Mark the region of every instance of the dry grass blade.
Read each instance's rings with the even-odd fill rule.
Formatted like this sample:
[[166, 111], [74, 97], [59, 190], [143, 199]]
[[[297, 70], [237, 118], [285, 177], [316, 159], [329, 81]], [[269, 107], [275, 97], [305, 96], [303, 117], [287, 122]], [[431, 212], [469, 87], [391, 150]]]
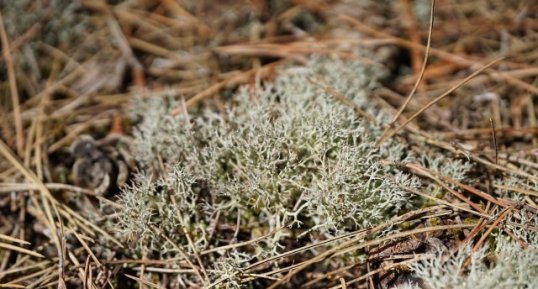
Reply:
[[441, 175], [435, 175], [438, 177], [445, 181], [446, 181], [454, 185], [458, 186], [466, 191], [470, 192], [476, 196], [483, 198], [485, 200], [502, 207], [503, 207], [507, 206], [495, 198], [488, 194], [471, 186], [464, 184], [453, 179], [447, 176]]
[[[498, 226], [507, 216], [510, 211], [514, 209], [515, 208], [507, 207], [509, 208], [504, 208], [499, 214], [498, 216], [489, 227], [486, 231], [472, 248], [472, 252], [476, 252], [479, 248], [481, 248], [486, 239], [487, 239], [493, 230], [498, 227]], [[462, 267], [462, 270], [468, 266], [471, 262], [471, 258], [469, 256], [465, 261]], [[477, 228], [482, 227], [484, 226], [481, 226], [477, 225]]]
[[412, 135], [416, 140], [426, 142], [424, 143], [430, 144], [448, 151], [457, 155], [461, 155], [475, 162], [486, 166], [493, 169], [522, 177], [535, 182], [538, 182], [538, 177], [534, 175], [528, 173], [520, 169], [512, 167], [507, 167], [495, 164], [461, 147], [456, 144], [451, 144], [440, 140], [434, 139], [430, 136], [420, 135]]
[[438, 102], [442, 99], [447, 96], [485, 70], [502, 60], [505, 57], [501, 57], [496, 59], [484, 66], [479, 69], [464, 79], [456, 85], [427, 104], [425, 106], [415, 113], [400, 125], [389, 133], [382, 137], [377, 141], [377, 146], [379, 146], [387, 139], [393, 136], [408, 124], [416, 118], [426, 110]]
[[105, 111], [94, 116], [83, 124], [79, 126], [61, 139], [56, 142], [49, 147], [47, 151], [48, 153], [52, 153], [63, 147], [72, 141], [84, 131], [92, 126], [94, 121], [108, 117], [114, 113], [111, 111]]
[[39, 186], [39, 189], [41, 193], [41, 198], [45, 211], [46, 215], [48, 219], [45, 225], [50, 228], [52, 238], [60, 255], [61, 249], [60, 241], [58, 237], [57, 230], [52, 212], [52, 208], [59, 219], [60, 216], [55, 205], [53, 203], [51, 208], [50, 202], [54, 202], [54, 198], [52, 196], [50, 192], [34, 173], [24, 167], [11, 152], [9, 148], [4, 142], [0, 140], [0, 152], [13, 166], [17, 168], [19, 172], [25, 176], [28, 180]]
[[329, 287], [332, 289], [346, 288], [345, 286], [351, 285], [355, 283], [359, 282], [377, 274], [394, 268], [401, 268], [406, 267], [414, 263], [424, 260], [433, 258], [435, 256], [429, 255], [420, 255], [408, 260], [404, 260], [406, 261], [399, 262], [392, 264], [388, 264], [384, 265], [377, 269], [371, 271], [357, 278], [347, 281], [342, 282], [341, 285], [337, 286]]
[[488, 218], [491, 216], [490, 215], [483, 213], [477, 212], [467, 208], [452, 203], [426, 194], [413, 189], [408, 188], [401, 186], [400, 186], [402, 189], [410, 193], [423, 197], [423, 198], [431, 200], [437, 203], [442, 204], [448, 207], [454, 208], [456, 210], [460, 210], [466, 212], [482, 217]]
[[[71, 185], [67, 184], [57, 183], [45, 183], [44, 185], [50, 190], [60, 190], [71, 191], [71, 192], [83, 194], [94, 197], [98, 197], [97, 196], [94, 191], [76, 186]], [[35, 184], [10, 183], [9, 183], [0, 184], [0, 193], [10, 193], [15, 192], [26, 191], [39, 190], [39, 186]]]
[[5, 235], [0, 233], [0, 239], [2, 239], [6, 241], [17, 243], [24, 245], [28, 245], [32, 243], [23, 240], [9, 236]]
[[388, 236], [370, 241], [363, 242], [359, 244], [355, 245], [352, 244], [360, 241], [354, 238], [339, 245], [319, 255], [301, 263], [294, 265], [293, 270], [284, 276], [281, 280], [274, 283], [268, 289], [274, 289], [284, 283], [289, 281], [292, 277], [296, 275], [312, 264], [318, 263], [331, 257], [341, 256], [341, 255], [362, 249], [366, 247], [380, 244], [388, 241], [421, 233], [459, 229], [472, 228], [477, 224], [455, 224], [453, 225], [449, 225], [437, 226], [415, 229], [414, 230], [396, 233]]
[[[30, 181], [37, 186], [41, 194], [41, 200], [45, 209], [46, 218], [42, 219], [45, 224], [51, 231], [51, 237], [58, 251], [58, 256], [63, 256], [64, 249], [63, 248], [62, 243], [59, 238], [62, 234], [58, 234], [58, 230], [55, 223], [52, 211], [57, 218], [61, 218], [62, 214], [70, 220], [72, 216], [80, 221], [79, 226], [83, 223], [89, 224], [95, 231], [100, 232], [111, 240], [116, 242], [120, 247], [124, 246], [103, 230], [80, 216], [70, 209], [58, 203], [53, 197], [48, 189], [35, 174], [25, 168], [10, 151], [8, 147], [0, 140], [0, 151], [4, 156], [7, 159]], [[63, 259], [58, 263], [60, 272], [63, 272]], [[61, 273], [59, 276], [59, 282], [63, 282]], [[37, 252], [35, 256], [41, 256]], [[58, 210], [58, 205], [61, 209], [61, 211]], [[59, 224], [62, 224], [61, 219]]]
[[465, 248], [473, 239], [487, 224], [487, 219], [481, 219], [477, 225], [467, 234], [465, 238], [460, 244], [458, 247], [460, 249]]
[[[442, 206], [433, 206], [408, 212], [402, 215], [395, 217], [388, 221], [373, 228], [353, 232], [339, 236], [313, 244], [305, 246], [271, 257], [261, 260], [242, 269], [243, 272], [247, 272], [252, 270], [257, 267], [267, 263], [311, 249], [337, 241], [347, 237], [351, 238], [338, 246], [338, 248], [348, 246], [362, 239], [366, 236], [378, 232], [387, 227], [392, 226], [413, 218], [419, 215], [432, 211], [438, 210]], [[213, 288], [225, 281], [225, 278], [219, 278], [208, 286], [207, 289]], [[325, 253], [321, 254], [326, 257], [334, 253], [336, 249], [332, 249]], [[300, 267], [303, 263], [299, 263], [288, 268], [288, 270]], [[286, 270], [278, 270], [278, 272], [284, 271]]]
[[165, 289], [165, 288], [157, 284], [155, 284], [151, 282], [141, 278], [127, 274], [123, 274], [127, 277], [134, 280], [142, 283], [143, 284], [148, 286], [152, 288], [161, 289]]
[[494, 184], [493, 187], [504, 190], [510, 191], [527, 195], [531, 196], [538, 197], [538, 192], [536, 191], [528, 190], [515, 187], [506, 186], [502, 185]]
[[92, 259], [94, 263], [98, 266], [102, 266], [102, 264], [91, 250], [89, 246], [87, 244], [82, 238], [75, 230], [71, 229], [70, 231], [72, 232], [77, 239], [82, 245], [88, 254]]
[[21, 288], [26, 288], [26, 286], [13, 283], [3, 283], [5, 284], [0, 284], [0, 288], [11, 288], [9, 289], [14, 288], [12, 289]]
[[83, 267], [78, 260], [77, 259], [77, 258], [72, 252], [68, 251], [68, 257], [75, 266], [76, 266], [79, 278], [83, 281], [81, 283], [85, 286], [84, 289], [97, 289], [97, 287], [93, 284], [93, 280], [91, 278], [91, 269], [88, 273], [87, 267], [91, 267], [89, 263], [90, 257], [89, 255], [86, 259], [88, 261], [86, 262]]
[[205, 250], [200, 252], [200, 255], [206, 255], [215, 252], [220, 251], [224, 251], [245, 246], [256, 243], [271, 236], [284, 229], [286, 227], [280, 227], [262, 236], [247, 241], [231, 244], [213, 248]]
[[380, 238], [369, 241], [364, 242], [356, 245], [340, 248], [335, 252], [335, 256], [346, 254], [346, 253], [364, 248], [368, 246], [372, 246], [384, 243], [388, 241], [395, 240], [399, 238], [411, 236], [422, 233], [450, 230], [461, 230], [466, 228], [470, 228], [474, 227], [477, 223], [472, 223], [468, 224], [462, 224], [444, 225], [427, 227], [414, 229], [412, 230], [394, 233], [385, 237]]
[[22, 157], [23, 151], [24, 141], [24, 137], [22, 124], [21, 111], [19, 101], [19, 97], [14, 67], [10, 49], [10, 45], [7, 34], [5, 29], [3, 17], [0, 11], [0, 37], [2, 44], [2, 50], [5, 61], [6, 59], [7, 68], [11, 97], [13, 108], [14, 121], [15, 125], [16, 133], [16, 146], [18, 155]]
[[44, 256], [36, 252], [26, 249], [13, 245], [1, 242], [0, 243], [0, 248], [19, 252], [25, 254], [40, 258], [44, 258]]
[[[199, 268], [195, 265], [194, 265], [187, 254], [173, 241], [161, 231], [157, 228], [153, 226], [152, 225], [152, 229], [156, 232], [154, 233], [160, 235], [163, 237], [169, 242], [169, 244], [173, 246], [188, 264], [196, 274], [200, 280], [203, 284], [209, 284], [207, 276], [205, 270]], [[203, 272], [203, 277], [202, 275]]]
[[417, 164], [410, 163], [405, 165], [408, 168], [412, 169], [416, 173], [423, 176], [427, 177], [431, 179], [462, 201], [466, 203], [481, 214], [484, 214], [485, 212], [479, 205], [473, 202], [464, 196], [460, 193], [454, 190], [448, 186], [438, 178], [436, 177], [434, 173], [427, 169]]
[[[95, 224], [84, 218], [74, 211], [68, 207], [62, 204], [56, 203], [61, 209], [60, 213], [65, 217], [69, 219], [73, 219], [73, 222], [77, 224], [81, 228], [90, 231], [96, 232], [100, 234], [109, 240], [117, 245], [123, 249], [124, 245], [104, 230]], [[105, 201], [107, 204], [114, 205], [113, 201]], [[98, 199], [103, 200], [100, 196]]]
[[262, 260], [247, 267], [242, 270], [247, 271], [252, 270], [252, 269], [265, 263], [289, 256], [303, 251], [311, 249], [333, 242], [340, 240], [344, 238], [352, 237], [354, 238], [345, 242], [354, 242], [358, 239], [364, 238], [365, 235], [376, 233], [384, 228], [394, 225], [398, 224], [405, 221], [422, 214], [432, 211], [438, 210], [442, 206], [433, 206], [417, 210], [406, 213], [400, 216], [395, 217], [388, 221], [373, 228], [369, 229], [361, 230], [353, 232], [339, 236], [310, 245], [306, 246], [290, 251], [283, 253], [279, 255]]
[[38, 268], [45, 267], [47, 267], [51, 265], [51, 261], [43, 261], [41, 262], [33, 263], [33, 264], [25, 266], [17, 267], [19, 266], [14, 266], [11, 268], [7, 270], [5, 270], [1, 273], [0, 278], [1, 279], [5, 276], [11, 274], [20, 273]]

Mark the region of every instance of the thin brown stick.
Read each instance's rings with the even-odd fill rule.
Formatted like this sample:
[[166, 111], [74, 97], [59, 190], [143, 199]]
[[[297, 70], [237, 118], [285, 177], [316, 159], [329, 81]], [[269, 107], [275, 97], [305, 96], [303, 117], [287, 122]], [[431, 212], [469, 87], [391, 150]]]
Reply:
[[439, 174], [436, 174], [439, 178], [443, 180], [458, 186], [467, 191], [490, 202], [502, 207], [506, 207], [506, 205], [490, 195], [471, 186], [462, 183], [447, 176]]
[[483, 214], [486, 212], [480, 207], [480, 206], [468, 199], [460, 193], [454, 190], [441, 181], [440, 179], [435, 176], [433, 172], [417, 164], [414, 164], [410, 163], [405, 165], [406, 167], [411, 169], [415, 171], [417, 173], [423, 176], [425, 176], [433, 180], [439, 184], [441, 186], [447, 190], [459, 199], [466, 203], [474, 209], [479, 212]]
[[497, 227], [499, 223], [505, 219], [508, 214], [513, 208], [506, 208], [501, 211], [501, 212], [497, 218], [488, 229], [481, 237], [478, 242], [474, 245], [473, 250], [473, 251], [477, 251], [482, 245], [491, 232]]
[[[499, 215], [492, 224], [481, 237], [477, 243], [473, 246], [472, 251], [472, 252], [476, 252], [482, 245], [486, 239], [490, 234], [499, 224], [501, 222], [505, 219], [508, 214], [513, 208], [509, 207], [504, 209], [503, 209]], [[471, 257], [468, 257], [465, 261], [462, 267], [462, 272], [464, 268], [465, 268], [469, 265], [471, 261]]]

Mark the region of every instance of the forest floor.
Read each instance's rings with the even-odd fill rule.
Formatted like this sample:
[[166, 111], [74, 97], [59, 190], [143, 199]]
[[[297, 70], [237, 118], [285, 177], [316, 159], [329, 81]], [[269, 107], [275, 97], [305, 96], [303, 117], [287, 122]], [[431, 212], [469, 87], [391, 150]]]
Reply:
[[[394, 119], [378, 142], [397, 138], [419, 152], [437, 151], [449, 158], [469, 162], [472, 167], [465, 179], [460, 181], [438, 174], [416, 163], [395, 164], [427, 185], [445, 193], [434, 195], [418, 191], [412, 192], [430, 201], [419, 209], [406, 211], [371, 229], [381, 232], [388, 227], [399, 226], [398, 236], [372, 235], [359, 244], [373, 253], [359, 264], [331, 257], [357, 243], [337, 241], [338, 245], [326, 245], [327, 239], [285, 246], [279, 256], [257, 260], [265, 265], [238, 279], [244, 287], [361, 288], [385, 288], [398, 285], [395, 275], [408, 275], [408, 265], [428, 256], [423, 246], [434, 238], [424, 232], [442, 231], [434, 237], [459, 248], [472, 244], [473, 253], [488, 245], [490, 233], [506, 235], [523, 248], [533, 245], [505, 226], [514, 216], [537, 213], [538, 204], [538, 6], [531, 1], [475, 0], [437, 0], [431, 21], [431, 1], [271, 0], [235, 1], [115, 0], [40, 1], [10, 1], [0, 4], [0, 36], [2, 50], [0, 64], [0, 288], [131, 288], [220, 287], [219, 281], [179, 283], [174, 276], [183, 272], [164, 261], [133, 254], [133, 241], [106, 223], [113, 221], [121, 211], [121, 192], [140, 168], [129, 146], [139, 121], [132, 114], [135, 99], [173, 99], [182, 105], [172, 110], [172, 115], [209, 109], [222, 111], [239, 87], [276, 79], [285, 67], [306, 65], [313, 56], [383, 66], [389, 72], [369, 96]], [[324, 90], [360, 115], [362, 110], [325, 83]], [[196, 250], [183, 257], [196, 273], [204, 268]], [[250, 234], [234, 241], [246, 246], [256, 239]], [[370, 50], [376, 58], [361, 56], [356, 50]], [[538, 224], [526, 223], [525, 230], [537, 231]], [[314, 266], [323, 255], [325, 268]], [[464, 228], [458, 236], [449, 235], [458, 228]], [[297, 259], [290, 261], [291, 252], [299, 252]], [[296, 269], [294, 262], [306, 266]]]

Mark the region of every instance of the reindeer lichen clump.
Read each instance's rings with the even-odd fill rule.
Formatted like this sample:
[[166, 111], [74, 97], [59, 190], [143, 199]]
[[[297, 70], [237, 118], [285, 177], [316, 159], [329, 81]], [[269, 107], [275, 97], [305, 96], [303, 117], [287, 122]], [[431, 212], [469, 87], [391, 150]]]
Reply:
[[[272, 237], [259, 242], [256, 250], [234, 251], [244, 262], [279, 253], [281, 239], [287, 237], [297, 238], [307, 236], [316, 239], [376, 225], [394, 216], [412, 202], [401, 187], [414, 188], [419, 186], [418, 180], [385, 163], [401, 163], [417, 159], [406, 146], [395, 141], [387, 141], [380, 147], [374, 146], [389, 118], [368, 99], [370, 92], [384, 72], [379, 66], [367, 67], [360, 63], [317, 60], [307, 68], [290, 68], [270, 83], [242, 87], [221, 113], [210, 110], [176, 116], [170, 114], [171, 108], [181, 104], [160, 100], [138, 101], [135, 112], [142, 120], [135, 134], [135, 155], [141, 168], [135, 182], [123, 192], [121, 202], [126, 211], [120, 213], [123, 232], [132, 236], [141, 251], [165, 254], [170, 252], [202, 250], [219, 245], [218, 239], [254, 238], [285, 226], [288, 230], [280, 230]], [[369, 120], [357, 115], [354, 110], [338, 102], [312, 79], [323, 78], [326, 83], [375, 117]], [[215, 232], [215, 218], [234, 228], [231, 232]], [[240, 227], [250, 228], [251, 236], [242, 236]]]
[[[479, 288], [536, 288], [538, 284], [538, 266], [536, 262], [538, 255], [538, 247], [532, 245], [525, 249], [511, 241], [507, 242], [503, 240], [498, 242], [495, 254], [487, 253], [485, 248], [476, 252], [471, 252], [469, 247], [452, 253], [442, 252], [435, 258], [415, 264], [411, 267], [416, 277], [420, 278], [421, 284], [427, 288], [437, 288], [441, 289], [456, 288], [466, 289]], [[397, 288], [402, 289], [421, 289], [417, 284], [410, 283]]]

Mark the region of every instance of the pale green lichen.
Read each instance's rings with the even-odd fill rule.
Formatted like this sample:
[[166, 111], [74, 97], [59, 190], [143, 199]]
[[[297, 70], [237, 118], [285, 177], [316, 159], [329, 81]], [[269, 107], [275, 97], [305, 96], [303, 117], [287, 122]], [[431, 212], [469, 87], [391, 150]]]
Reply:
[[[389, 140], [378, 149], [373, 143], [382, 135], [381, 123], [387, 123], [388, 117], [366, 99], [378, 76], [383, 74], [383, 70], [368, 67], [356, 62], [346, 63], [315, 59], [309, 68], [290, 68], [271, 83], [241, 88], [223, 112], [205, 111], [172, 117], [170, 111], [177, 103], [158, 100], [140, 101], [135, 104], [135, 114], [142, 119], [135, 133], [134, 154], [141, 168], [134, 184], [124, 189], [120, 202], [126, 210], [119, 214], [122, 231], [136, 240], [139, 249], [148, 253], [158, 251], [162, 255], [175, 249], [158, 232], [167, 236], [188, 253], [192, 251], [181, 228], [185, 228], [197, 249], [208, 247], [208, 231], [216, 215], [226, 222], [257, 227], [266, 233], [282, 226], [301, 228], [302, 234], [318, 233], [331, 235], [376, 225], [409, 206], [409, 197], [399, 186], [415, 188], [419, 185], [418, 180], [380, 162], [404, 162], [412, 160], [404, 145]], [[377, 117], [373, 123], [357, 116], [353, 110], [336, 101], [321, 88], [308, 80], [319, 75], [341, 93]], [[278, 241], [286, 234], [278, 233], [275, 237], [259, 242], [258, 250], [247, 253], [253, 258], [278, 253]]]
[[[419, 157], [407, 146], [393, 139], [387, 141], [380, 147], [374, 146], [390, 118], [370, 100], [369, 93], [385, 70], [377, 66], [367, 67], [357, 62], [344, 63], [332, 60], [315, 59], [306, 67], [287, 68], [273, 82], [242, 87], [221, 112], [208, 109], [172, 116], [170, 111], [181, 104], [171, 100], [139, 100], [135, 102], [134, 117], [141, 120], [135, 132], [134, 154], [141, 169], [134, 183], [123, 191], [120, 202], [125, 209], [119, 214], [122, 231], [136, 241], [138, 251], [147, 254], [175, 255], [178, 249], [191, 254], [220, 244], [215, 240], [213, 223], [217, 215], [221, 223], [234, 224], [235, 232], [226, 233], [223, 238], [237, 240], [240, 227], [251, 228], [250, 240], [285, 225], [289, 228], [254, 244], [248, 249], [220, 252], [207, 259], [212, 283], [220, 276], [227, 276], [221, 285], [227, 288], [238, 288], [242, 267], [280, 252], [282, 239], [309, 237], [313, 241], [354, 230], [371, 227], [421, 203], [405, 193], [405, 188], [426, 189], [439, 186], [431, 182], [427, 188], [418, 178], [408, 176], [396, 166], [390, 164], [417, 163], [438, 174], [460, 181], [467, 180], [471, 165], [461, 160], [454, 160], [433, 150], [423, 151]], [[374, 121], [358, 116], [353, 109], [338, 102], [310, 80], [320, 78], [375, 117]], [[444, 265], [432, 264], [416, 268], [417, 275], [426, 279], [430, 267], [435, 265], [439, 272], [446, 272]], [[517, 228], [512, 228], [515, 234], [521, 235]], [[189, 234], [192, 245], [184, 233]]]
[[[469, 289], [482, 288], [486, 289], [491, 288], [536, 288], [538, 285], [538, 264], [536, 261], [538, 257], [538, 247], [535, 243], [524, 250], [514, 242], [499, 241], [497, 245], [497, 250], [493, 253], [488, 253], [484, 249], [477, 252], [473, 253], [467, 248], [448, 255], [441, 254], [437, 257], [417, 264], [412, 267], [415, 275], [423, 282], [421, 287], [411, 284], [407, 284], [398, 288], [402, 289], [406, 288], [432, 288], [445, 289], [454, 288]], [[469, 264], [465, 266], [467, 258], [469, 258]]]

